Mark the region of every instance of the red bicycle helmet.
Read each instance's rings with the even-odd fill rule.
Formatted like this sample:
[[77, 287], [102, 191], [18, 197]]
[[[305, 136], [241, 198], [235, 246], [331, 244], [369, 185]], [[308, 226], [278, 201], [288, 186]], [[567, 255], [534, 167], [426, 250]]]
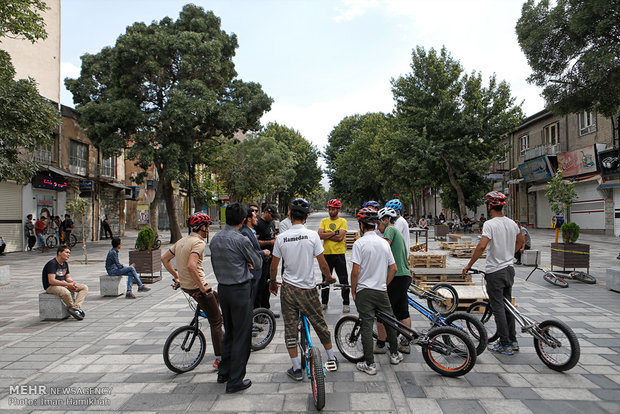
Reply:
[[187, 219], [187, 226], [191, 229], [195, 229], [205, 224], [208, 226], [211, 222], [212, 221], [210, 217], [206, 214], [201, 212], [194, 214]]
[[373, 208], [367, 207], [360, 209], [357, 214], [357, 220], [363, 223], [368, 224], [375, 224], [378, 220], [378, 214]]
[[504, 206], [506, 203], [506, 196], [502, 193], [498, 191], [491, 191], [485, 195], [485, 202], [490, 206]]
[[340, 200], [336, 199], [332, 199], [328, 201], [327, 206], [329, 208], [336, 208], [340, 209], [342, 206], [342, 204]]

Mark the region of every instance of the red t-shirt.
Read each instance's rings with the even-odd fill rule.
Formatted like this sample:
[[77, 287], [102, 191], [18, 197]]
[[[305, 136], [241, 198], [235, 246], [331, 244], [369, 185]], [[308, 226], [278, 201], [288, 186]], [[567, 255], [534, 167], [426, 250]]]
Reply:
[[45, 227], [45, 223], [41, 220], [37, 220], [35, 224], [35, 231], [37, 234], [44, 233]]

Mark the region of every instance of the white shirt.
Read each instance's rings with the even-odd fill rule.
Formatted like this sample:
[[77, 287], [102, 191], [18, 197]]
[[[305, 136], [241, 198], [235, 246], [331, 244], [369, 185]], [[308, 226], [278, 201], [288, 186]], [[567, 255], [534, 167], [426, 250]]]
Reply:
[[291, 220], [287, 217], [279, 223], [279, 233], [277, 234], [281, 234], [290, 229], [292, 225]]
[[356, 293], [365, 288], [382, 291], [387, 291], [387, 279], [388, 267], [395, 262], [389, 243], [384, 239], [380, 237], [373, 231], [368, 231], [353, 244], [352, 255], [352, 263], [359, 265], [359, 270], [358, 283], [356, 287]]
[[303, 224], [295, 224], [288, 230], [277, 237], [273, 251], [273, 256], [283, 259], [282, 262], [284, 268], [282, 277], [285, 282], [294, 286], [305, 289], [315, 288], [316, 284], [313, 268], [313, 258], [323, 253], [323, 247], [319, 236], [317, 232], [305, 228]]
[[510, 218], [504, 216], [502, 217], [496, 217], [485, 221], [482, 231], [482, 236], [486, 237], [490, 239], [487, 249], [486, 267], [485, 272], [490, 273], [503, 269], [513, 264], [514, 254], [517, 236], [519, 233], [519, 229], [516, 223]]
[[401, 216], [400, 215], [396, 221], [395, 221], [394, 225], [402, 234], [406, 244], [407, 254], [409, 254], [410, 250], [410, 240], [409, 225], [405, 219]]

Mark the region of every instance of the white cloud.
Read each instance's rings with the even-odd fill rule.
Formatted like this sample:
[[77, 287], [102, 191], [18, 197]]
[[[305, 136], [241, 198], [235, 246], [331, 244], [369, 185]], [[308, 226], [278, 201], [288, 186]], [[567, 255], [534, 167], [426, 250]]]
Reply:
[[370, 9], [375, 8], [379, 6], [379, 0], [342, 0], [342, 6], [338, 7], [337, 8], [339, 14], [333, 18], [336, 22], [345, 21], [350, 21], [359, 16], [363, 15]]
[[81, 69], [81, 68], [69, 62], [61, 62], [61, 79], [63, 82], [66, 77], [71, 78], [75, 79], [75, 78], [79, 77]]

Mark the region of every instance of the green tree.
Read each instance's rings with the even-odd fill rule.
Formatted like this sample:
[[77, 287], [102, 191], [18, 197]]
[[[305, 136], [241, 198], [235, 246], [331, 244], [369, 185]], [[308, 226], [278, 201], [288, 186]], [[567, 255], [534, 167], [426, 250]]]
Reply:
[[616, 0], [559, 0], [551, 2], [547, 0], [536, 1], [529, 0], [523, 5], [521, 17], [515, 25], [519, 43], [533, 72], [527, 81], [543, 88], [543, 95], [551, 111], [564, 114], [594, 109], [603, 114], [610, 117], [616, 114], [620, 108], [620, 2]]
[[[84, 254], [85, 260], [85, 264], [88, 264], [88, 257], [86, 247], [86, 235], [85, 228], [87, 217], [86, 218], [87, 209], [89, 204], [86, 199], [77, 198], [66, 203], [65, 207], [68, 212], [73, 215], [75, 219], [80, 221], [81, 225], [82, 241], [82, 247]], [[68, 243], [69, 239], [65, 242]]]
[[171, 243], [181, 238], [181, 232], [176, 216], [172, 182], [187, 170], [187, 163], [208, 163], [201, 155], [200, 147], [210, 140], [232, 137], [236, 131], [258, 130], [260, 117], [270, 108], [272, 100], [262, 90], [260, 84], [238, 80], [232, 59], [238, 44], [235, 34], [229, 35], [220, 28], [220, 19], [212, 13], [190, 4], [183, 7], [179, 18], [175, 21], [168, 17], [152, 24], [136, 23], [117, 39], [115, 46], [102, 49], [97, 55], [83, 55], [80, 78], [65, 80], [66, 87], [73, 93], [76, 106], [90, 139], [101, 148], [104, 154], [115, 154], [124, 148], [129, 148], [128, 157], [144, 170], [154, 164], [158, 174], [160, 185], [151, 204], [151, 224], [156, 226], [157, 208], [160, 197], [164, 198], [171, 227]]
[[578, 197], [573, 183], [565, 181], [563, 179], [562, 171], [559, 169], [545, 187], [545, 195], [549, 202], [550, 208], [556, 216], [564, 216], [564, 212], [570, 212], [570, 207], [572, 204]]
[[[57, 108], [38, 93], [36, 83], [33, 78], [14, 80], [15, 71], [8, 53], [0, 49], [0, 181], [13, 180], [19, 182], [28, 182], [40, 167], [37, 163], [28, 158], [27, 154], [31, 154], [36, 148], [49, 145], [53, 139], [52, 133], [58, 125], [60, 120]], [[46, 38], [43, 20], [39, 13], [45, 10], [45, 2], [33, 0], [0, 0], [0, 37], [25, 38], [33, 43], [37, 40]]]
[[[454, 191], [461, 216], [465, 214], [472, 183], [483, 184], [492, 161], [505, 151], [501, 137], [518, 126], [522, 118], [521, 107], [515, 105], [508, 83], [498, 82], [493, 75], [485, 86], [479, 73], [464, 74], [461, 64], [453, 59], [444, 46], [439, 53], [431, 48], [428, 52], [421, 46], [412, 51], [411, 73], [392, 80], [392, 89], [396, 103], [396, 116], [404, 133], [416, 138], [410, 147], [401, 148], [403, 155], [417, 157], [407, 149], [413, 149], [418, 154], [417, 160], [425, 165], [424, 170], [428, 171], [436, 182]], [[467, 184], [462, 180], [467, 175]]]

